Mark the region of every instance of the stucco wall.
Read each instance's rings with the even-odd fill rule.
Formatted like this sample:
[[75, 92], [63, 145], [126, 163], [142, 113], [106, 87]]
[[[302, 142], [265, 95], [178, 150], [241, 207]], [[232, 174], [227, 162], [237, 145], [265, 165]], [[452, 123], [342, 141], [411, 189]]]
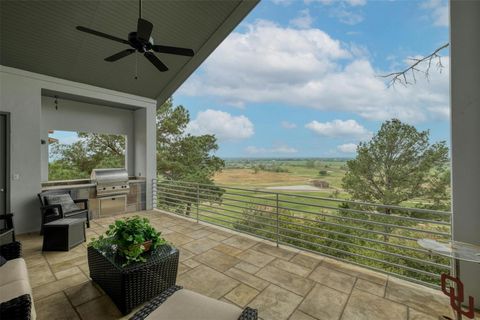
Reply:
[[[145, 108], [147, 115], [154, 115], [156, 108], [156, 101], [142, 97], [122, 93], [42, 75], [0, 65], [0, 111], [10, 112], [11, 118], [11, 185], [9, 193], [17, 233], [38, 231], [40, 226], [40, 215], [38, 202], [36, 195], [41, 189], [41, 160], [42, 155], [40, 142], [42, 133], [42, 89], [116, 103]], [[145, 126], [146, 130], [145, 175], [147, 179], [147, 196], [151, 193], [151, 185], [148, 181], [155, 177], [156, 161], [154, 151], [152, 158], [151, 149], [155, 147], [156, 138], [154, 134], [155, 130], [155, 117], [146, 116], [143, 124], [137, 126]], [[147, 209], [151, 207], [151, 200], [147, 199]], [[14, 175], [18, 175], [18, 179], [14, 180]]]
[[[135, 146], [136, 139], [134, 133], [134, 111], [86, 103], [63, 99], [58, 99], [58, 110], [55, 109], [54, 98], [50, 97], [42, 97], [42, 111], [41, 138], [46, 141], [48, 137], [48, 130], [77, 131], [98, 133], [126, 135], [127, 140], [126, 163], [129, 175], [135, 175]], [[48, 181], [48, 144], [41, 145], [42, 153], [42, 181]], [[138, 142], [145, 144], [145, 135]], [[142, 158], [142, 154], [137, 157]]]

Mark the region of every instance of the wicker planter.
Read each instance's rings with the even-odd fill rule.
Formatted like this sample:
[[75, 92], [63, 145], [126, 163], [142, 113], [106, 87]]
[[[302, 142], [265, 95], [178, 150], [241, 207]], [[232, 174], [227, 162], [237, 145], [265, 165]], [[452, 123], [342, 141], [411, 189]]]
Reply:
[[112, 252], [101, 252], [92, 247], [88, 247], [88, 261], [90, 272], [90, 276], [110, 297], [124, 315], [128, 313], [134, 308], [158, 295], [175, 284], [177, 275], [179, 259], [179, 253], [177, 249], [169, 245], [164, 245], [144, 254], [148, 261], [141, 263], [133, 263], [122, 267], [126, 260]]

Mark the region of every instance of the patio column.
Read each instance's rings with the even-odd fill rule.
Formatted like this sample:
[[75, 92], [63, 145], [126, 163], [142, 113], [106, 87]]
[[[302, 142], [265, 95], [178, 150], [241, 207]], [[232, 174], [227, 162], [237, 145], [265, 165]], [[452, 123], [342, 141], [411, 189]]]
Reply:
[[[450, 19], [451, 31], [450, 35], [451, 51], [450, 69], [451, 81], [451, 92], [452, 172], [453, 232], [454, 240], [480, 245], [480, 35], [480, 1], [451, 0], [450, 5]], [[465, 294], [474, 296], [476, 308], [480, 308], [480, 265], [466, 262], [461, 264], [460, 277], [465, 285]]]

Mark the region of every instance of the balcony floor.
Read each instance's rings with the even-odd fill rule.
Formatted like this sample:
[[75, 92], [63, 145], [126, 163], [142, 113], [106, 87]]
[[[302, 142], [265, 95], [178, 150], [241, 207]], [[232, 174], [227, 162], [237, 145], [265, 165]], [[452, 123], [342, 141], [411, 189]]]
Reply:
[[[248, 306], [259, 309], [259, 316], [265, 320], [293, 319], [298, 320], [318, 319], [323, 320], [338, 319], [347, 320], [403, 319], [407, 320], [438, 319], [439, 315], [451, 315], [447, 298], [435, 290], [431, 289], [318, 255], [273, 246], [265, 241], [238, 234], [157, 211], [136, 213], [150, 219], [153, 225], [172, 243], [180, 249], [180, 263], [177, 283], [187, 288], [214, 298], [233, 303], [241, 307]], [[86, 253], [86, 244], [80, 245], [68, 252], [41, 252], [42, 238], [36, 234], [18, 236], [23, 245], [23, 253], [28, 265], [35, 305], [39, 319], [121, 319], [121, 315], [108, 297], [90, 281]], [[87, 232], [88, 239], [104, 232], [114, 217], [93, 220]]]

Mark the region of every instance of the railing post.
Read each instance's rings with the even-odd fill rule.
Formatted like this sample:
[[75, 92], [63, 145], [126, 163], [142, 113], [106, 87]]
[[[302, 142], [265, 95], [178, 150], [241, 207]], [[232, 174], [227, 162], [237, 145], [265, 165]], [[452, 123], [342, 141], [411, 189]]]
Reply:
[[153, 209], [157, 208], [157, 202], [158, 198], [157, 189], [157, 179], [152, 179], [152, 207]]
[[279, 247], [279, 193], [276, 193], [276, 246]]
[[199, 207], [200, 199], [199, 192], [200, 186], [198, 182], [197, 185], [197, 199], [196, 214], [196, 218], [198, 224], [199, 221]]

